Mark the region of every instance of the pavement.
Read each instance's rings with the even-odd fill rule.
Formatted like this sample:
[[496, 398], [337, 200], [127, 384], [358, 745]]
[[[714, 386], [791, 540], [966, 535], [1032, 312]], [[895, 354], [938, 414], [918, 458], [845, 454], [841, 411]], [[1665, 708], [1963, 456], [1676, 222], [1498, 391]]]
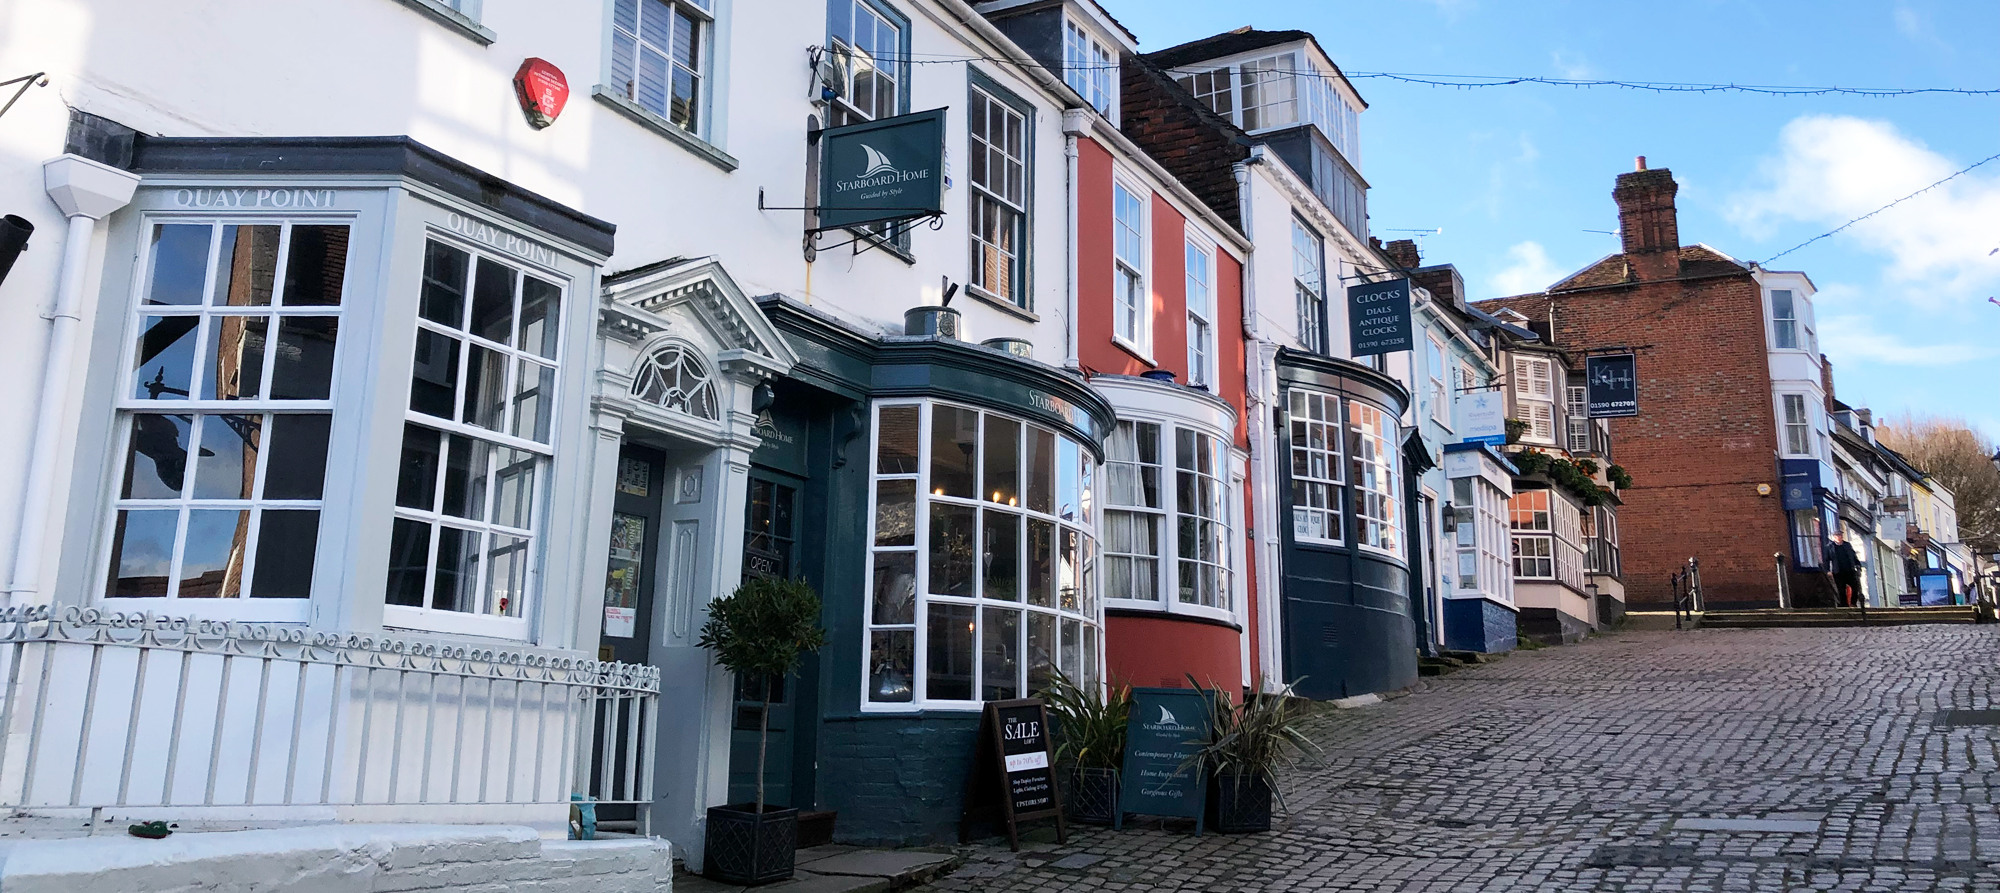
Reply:
[[741, 893], [750, 889], [761, 893], [885, 893], [906, 888], [931, 879], [959, 864], [961, 858], [953, 854], [914, 850], [879, 850], [840, 845], [827, 845], [799, 850], [795, 858], [795, 877], [785, 881], [752, 888], [720, 883], [697, 875], [685, 874], [675, 878], [672, 889], [678, 893]]
[[2000, 625], [1621, 632], [1570, 646], [1527, 652], [1424, 681], [1414, 693], [1361, 709], [1320, 711], [1307, 731], [1326, 751], [1324, 763], [1289, 773], [1282, 786], [1288, 809], [1269, 834], [1191, 836], [1192, 825], [1129, 821], [1122, 832], [1073, 825], [1069, 845], [964, 848], [965, 865], [925, 889], [939, 891], [1587, 891], [2000, 891]]

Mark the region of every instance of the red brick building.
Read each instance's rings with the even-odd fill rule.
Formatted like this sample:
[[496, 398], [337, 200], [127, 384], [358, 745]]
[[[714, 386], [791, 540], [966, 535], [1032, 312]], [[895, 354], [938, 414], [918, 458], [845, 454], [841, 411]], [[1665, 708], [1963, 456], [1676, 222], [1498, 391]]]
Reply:
[[1773, 363], [1762, 269], [1701, 244], [1681, 244], [1675, 205], [1676, 183], [1667, 169], [1646, 170], [1641, 158], [1638, 170], [1618, 176], [1613, 196], [1619, 208], [1622, 249], [1540, 292], [1481, 303], [1490, 312], [1509, 307], [1525, 315], [1540, 333], [1580, 361], [1589, 351], [1630, 347], [1638, 356], [1640, 415], [1611, 421], [1618, 461], [1636, 480], [1620, 513], [1629, 604], [1669, 603], [1670, 573], [1697, 558], [1707, 606], [1777, 606], [1775, 555], [1790, 556], [1795, 592], [1811, 592], [1820, 575], [1796, 570], [1818, 566], [1818, 540], [1810, 509], [1793, 520], [1783, 503], [1780, 440], [1783, 409], [1774, 409]]

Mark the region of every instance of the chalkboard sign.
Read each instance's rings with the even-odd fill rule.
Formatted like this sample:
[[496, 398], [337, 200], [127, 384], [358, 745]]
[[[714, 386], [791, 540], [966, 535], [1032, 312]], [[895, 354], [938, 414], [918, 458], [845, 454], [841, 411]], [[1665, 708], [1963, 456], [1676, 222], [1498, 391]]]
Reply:
[[1011, 846], [1018, 852], [1020, 821], [1053, 817], [1057, 824], [1058, 842], [1066, 842], [1066, 830], [1054, 775], [1053, 754], [1046, 708], [1040, 699], [987, 702], [984, 710], [978, 757], [970, 780], [965, 814], [961, 826], [961, 841], [968, 839], [974, 815], [991, 811], [990, 801], [997, 798]]
[[1209, 691], [1174, 688], [1133, 688], [1123, 767], [1120, 810], [1147, 815], [1195, 818], [1197, 835], [1203, 830], [1205, 774], [1189, 761], [1209, 735]]

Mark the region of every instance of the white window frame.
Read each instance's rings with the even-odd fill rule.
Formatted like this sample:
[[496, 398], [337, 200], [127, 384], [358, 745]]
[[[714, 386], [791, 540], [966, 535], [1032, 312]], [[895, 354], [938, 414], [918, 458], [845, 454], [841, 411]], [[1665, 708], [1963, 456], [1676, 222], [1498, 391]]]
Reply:
[[[973, 635], [972, 692], [978, 696], [984, 683], [984, 622], [988, 608], [1021, 612], [1016, 634], [1016, 655], [1025, 655], [1032, 615], [1050, 616], [1057, 651], [1050, 664], [1054, 668], [1076, 667], [1080, 685], [1099, 684], [1103, 670], [1102, 606], [1096, 590], [1097, 526], [1095, 522], [1095, 460], [1088, 448], [1047, 427], [1021, 417], [946, 400], [923, 398], [878, 399], [871, 409], [867, 543], [868, 589], [862, 612], [861, 710], [866, 713], [912, 713], [930, 710], [965, 712], [983, 710], [984, 700], [934, 699], [928, 696], [929, 609], [932, 604], [973, 607], [978, 626]], [[1025, 592], [1013, 602], [983, 596], [985, 569], [975, 562], [971, 597], [930, 594], [930, 515], [934, 503], [975, 509], [974, 536], [984, 538], [983, 511], [993, 510], [1051, 524], [1051, 583], [1060, 589], [1062, 580], [1062, 544], [1065, 531], [1078, 536], [1077, 560], [1072, 567], [1076, 591], [1072, 597], [1058, 591], [1049, 607], [1035, 606]], [[1022, 438], [1016, 461], [1017, 487], [1026, 490], [1026, 438], [1036, 431], [1053, 433], [1055, 474], [1052, 513], [980, 498], [986, 491], [984, 451], [988, 419], [1017, 423]], [[933, 493], [931, 428], [937, 407], [978, 412], [980, 449], [972, 499]], [[876, 555], [892, 553], [914, 553], [913, 618], [909, 623], [876, 623], [874, 604]], [[870, 701], [874, 640], [877, 633], [912, 633], [910, 701]], [[879, 460], [884, 409], [917, 406], [917, 472], [883, 474]], [[885, 481], [914, 484], [913, 545], [878, 545], [875, 525], [879, 515], [878, 496]], [[1077, 461], [1078, 502], [1072, 506], [1064, 502], [1063, 454], [1073, 451]], [[1018, 698], [1028, 696], [1028, 665], [1023, 660], [1016, 678]], [[1028, 538], [1023, 524], [1021, 578], [1025, 589]], [[1077, 629], [1076, 650], [1070, 652], [1066, 631]]]
[[1357, 542], [1362, 549], [1401, 559], [1407, 554], [1406, 524], [1403, 507], [1400, 428], [1396, 415], [1366, 402], [1347, 399], [1349, 445], [1356, 499], [1354, 509]]
[[[367, 315], [348, 312], [368, 287], [354, 282], [360, 225], [356, 214], [278, 216], [147, 213], [139, 220], [139, 249], [126, 314], [131, 326], [121, 344], [114, 432], [118, 462], [112, 473], [110, 511], [104, 512], [90, 601], [111, 610], [170, 613], [244, 622], [307, 622], [315, 600], [330, 595], [313, 589], [306, 597], [260, 598], [253, 594], [263, 511], [306, 510], [318, 512], [319, 541], [330, 528], [325, 487], [331, 477], [332, 453], [323, 472], [321, 499], [276, 500], [263, 497], [276, 415], [322, 415], [331, 420], [342, 398], [342, 361], [351, 350], [343, 343], [368, 337], [345, 324]], [[204, 425], [190, 423], [181, 494], [170, 499], [123, 499], [124, 465], [137, 416], [164, 413], [206, 419], [221, 416], [262, 416], [252, 498], [206, 499], [195, 496]], [[177, 597], [191, 512], [207, 509], [249, 511], [251, 522], [244, 544], [240, 586], [251, 593], [229, 598]], [[117, 549], [118, 518], [122, 511], [145, 510], [164, 511], [171, 507], [179, 514], [167, 572], [168, 596], [111, 598], [107, 594], [114, 572], [109, 559]], [[276, 375], [280, 320], [287, 317], [335, 317], [346, 331], [336, 335], [328, 397], [322, 400], [270, 398]], [[283, 292], [295, 225], [347, 226], [348, 250], [339, 305], [286, 305]], [[261, 317], [268, 321], [257, 399], [199, 399], [199, 392], [212, 370], [204, 368], [208, 344], [216, 338], [217, 320], [230, 317]], [[130, 388], [138, 375], [138, 352], [147, 316], [199, 319], [191, 347], [189, 393], [180, 400], [137, 399]], [[274, 258], [272, 303], [264, 305], [217, 305], [212, 298], [225, 257], [224, 226], [281, 226], [280, 245]], [[153, 272], [153, 252], [148, 249], [157, 226], [202, 224], [211, 228], [198, 304], [147, 304]], [[320, 549], [315, 542], [315, 567], [342, 560]]]
[[[547, 522], [553, 494], [550, 479], [556, 458], [554, 420], [560, 418], [560, 383], [567, 360], [559, 331], [573, 311], [574, 283], [564, 276], [433, 228], [425, 234], [425, 256], [432, 242], [470, 255], [462, 319], [470, 319], [479, 269], [487, 261], [512, 272], [514, 307], [509, 339], [520, 343], [525, 275], [555, 286], [559, 312], [555, 357], [489, 340], [468, 330], [433, 321], [418, 313], [406, 348], [414, 352], [425, 332], [459, 341], [459, 389], [470, 388], [473, 347], [482, 348], [506, 358], [507, 372], [500, 392], [509, 402], [521, 397], [516, 381], [526, 367], [553, 367], [555, 387], [547, 406], [552, 429], [547, 443], [507, 431], [428, 414], [410, 406], [409, 387], [402, 390], [404, 424], [484, 443], [488, 463], [484, 498], [491, 503], [482, 518], [461, 518], [444, 510], [394, 505], [393, 519], [431, 525], [433, 533], [428, 537], [424, 606], [384, 604], [384, 626], [519, 640], [529, 639], [541, 602], [541, 566], [548, 539]], [[481, 537], [508, 537], [525, 541], [518, 605], [506, 616], [435, 609], [436, 563], [440, 537], [435, 532], [449, 526]], [[529, 454], [528, 511], [516, 513], [528, 522], [522, 526], [499, 523], [506, 468], [501, 461], [507, 450]], [[485, 552], [472, 591], [485, 595], [493, 550]], [[436, 501], [443, 499], [447, 461], [439, 460]], [[456, 397], [455, 418], [465, 412], [463, 395]], [[506, 418], [501, 419], [503, 429], [516, 427]]]
[[1426, 372], [1429, 384], [1430, 398], [1429, 418], [1449, 431], [1453, 427], [1450, 408], [1452, 392], [1449, 381], [1451, 374], [1448, 361], [1450, 356], [1446, 344], [1433, 333], [1427, 336]]
[[1066, 18], [1064, 24], [1064, 81], [1094, 109], [1111, 121], [1117, 121], [1118, 88], [1118, 54], [1090, 28], [1083, 25], [1073, 18]]
[[1592, 452], [1591, 439], [1592, 420], [1588, 415], [1588, 400], [1587, 387], [1579, 385], [1565, 385], [1565, 449], [1572, 454], [1586, 454]]
[[[1452, 540], [1457, 560], [1446, 576], [1455, 592], [1470, 593], [1508, 603], [1512, 602], [1512, 567], [1507, 553], [1502, 551], [1502, 544], [1510, 542], [1507, 517], [1508, 495], [1481, 475], [1450, 479], [1455, 527]], [[1468, 565], [1472, 571], [1470, 587], [1465, 586]]]
[[[711, 141], [715, 130], [713, 123], [714, 36], [716, 29], [714, 0], [659, 0], [669, 6], [668, 47], [657, 46], [647, 39], [654, 32], [647, 26], [644, 0], [607, 0], [611, 7], [606, 23], [607, 33], [604, 60], [605, 85], [609, 91], [664, 123], [705, 142]], [[642, 101], [639, 94], [640, 58], [645, 51], [655, 52], [666, 60], [666, 80], [663, 106], [656, 108]], [[685, 70], [694, 80], [693, 127], [675, 119], [673, 104], [675, 74]], [[678, 29], [682, 14], [699, 30], [689, 45], [696, 64], [691, 70], [673, 55], [674, 29]], [[624, 40], [631, 40], [634, 55], [630, 76], [621, 78], [618, 68], [618, 50]], [[636, 31], [622, 27], [618, 7], [631, 4]]]
[[[1784, 393], [1779, 395], [1780, 446], [1785, 456], [1803, 458], [1817, 458], [1817, 444], [1814, 436], [1815, 420], [1809, 395], [1800, 393]], [[1796, 406], [1798, 411], [1795, 416], [1792, 410]]]
[[[1103, 528], [1108, 532], [1114, 512], [1155, 524], [1157, 554], [1135, 556], [1154, 562], [1153, 599], [1136, 599], [1118, 595], [1106, 580], [1107, 562], [1124, 554], [1101, 549], [1100, 586], [1106, 607], [1197, 616], [1233, 623], [1237, 622], [1233, 565], [1236, 514], [1230, 508], [1240, 494], [1230, 477], [1234, 459], [1228, 434], [1161, 415], [1120, 411], [1119, 428], [1150, 426], [1157, 438], [1154, 465], [1131, 464], [1135, 474], [1142, 468], [1155, 469], [1160, 494], [1158, 507], [1137, 506], [1114, 501], [1113, 466], [1121, 460], [1107, 459], [1102, 489], [1104, 506]], [[1180, 466], [1179, 443], [1183, 434], [1209, 442], [1212, 452], [1211, 474], [1203, 475], [1214, 482], [1219, 502], [1210, 506], [1212, 516], [1193, 513], [1180, 502], [1180, 475], [1194, 473]], [[1182, 554], [1180, 528], [1188, 520], [1214, 523], [1220, 562]], [[1179, 579], [1182, 565], [1189, 562], [1207, 566], [1215, 572], [1214, 604], [1184, 601]]]
[[[1150, 363], [1152, 339], [1152, 303], [1149, 285], [1150, 255], [1150, 191], [1130, 184], [1121, 177], [1114, 178], [1113, 207], [1114, 264], [1112, 285], [1113, 289], [1114, 339]], [[1137, 212], [1136, 220], [1126, 219], [1127, 208]]]
[[[973, 98], [988, 104], [987, 121], [991, 121], [990, 109], [999, 109], [1006, 122], [1018, 121], [1021, 144], [1018, 157], [1009, 153], [1004, 143], [994, 144], [990, 131], [984, 139], [974, 133], [969, 122], [967, 136], [968, 152], [987, 152], [989, 159], [986, 166], [988, 180], [993, 177], [995, 167], [991, 159], [997, 155], [1001, 162], [1001, 179], [996, 188], [967, 173], [971, 189], [968, 197], [971, 220], [968, 233], [972, 257], [967, 279], [968, 287], [983, 295], [1010, 305], [1026, 308], [1031, 303], [1027, 272], [1032, 145], [1031, 117], [1013, 102], [976, 83], [970, 87]], [[983, 236], [985, 204], [993, 205], [1001, 216], [1011, 215], [1012, 254]], [[985, 278], [985, 262], [989, 250], [1006, 258], [1008, 282], [1004, 292], [981, 280]], [[1007, 183], [1004, 166], [1010, 163], [1019, 165], [1018, 184]], [[1018, 201], [1003, 194], [1011, 185], [1020, 191]]]
[[1213, 388], [1216, 380], [1215, 364], [1218, 359], [1215, 304], [1216, 276], [1216, 249], [1191, 237], [1186, 242], [1185, 249], [1188, 358], [1187, 384]]
[[[1799, 312], [1799, 297], [1797, 291], [1790, 289], [1771, 289], [1769, 301], [1772, 323], [1772, 348], [1776, 350], [1803, 350], [1805, 342], [1800, 336], [1800, 329], [1803, 321]], [[1779, 295], [1783, 295], [1786, 305], [1780, 313]]]
[[[1108, 605], [1158, 607], [1168, 603], [1162, 569], [1172, 563], [1169, 523], [1173, 516], [1173, 493], [1163, 442], [1171, 436], [1172, 423], [1127, 415], [1120, 418], [1115, 431], [1107, 438], [1104, 474], [1100, 589]], [[1112, 529], [1122, 524], [1149, 525], [1152, 533], [1154, 552], [1114, 551]], [[1130, 563], [1133, 588], [1121, 591], [1110, 582], [1113, 562]], [[1142, 563], [1150, 563], [1151, 598], [1141, 598], [1130, 595], [1140, 584]], [[1146, 505], [1143, 494], [1145, 473], [1151, 470], [1157, 504]], [[1135, 493], [1133, 498], [1119, 497], [1119, 477], [1129, 473]], [[1152, 438], [1153, 461], [1145, 462], [1144, 441], [1147, 436]], [[1121, 454], [1129, 437], [1131, 456]]]
[[[1558, 578], [1556, 564], [1554, 504], [1562, 501], [1561, 497], [1546, 489], [1530, 489], [1517, 492], [1508, 499], [1509, 521], [1512, 543], [1512, 569], [1514, 578], [1522, 580], [1554, 581]], [[1542, 572], [1545, 563], [1547, 570]]]
[[1325, 355], [1330, 354], [1332, 337], [1328, 320], [1327, 278], [1325, 240], [1321, 234], [1295, 215], [1293, 219], [1292, 250], [1293, 281], [1298, 315], [1298, 336], [1301, 347], [1309, 352]]
[[1523, 438], [1551, 446], [1556, 445], [1555, 410], [1556, 393], [1555, 389], [1553, 361], [1545, 357], [1516, 356], [1513, 360], [1514, 388], [1519, 419], [1530, 425]]
[[[1289, 390], [1287, 406], [1290, 440], [1292, 527], [1294, 541], [1330, 545], [1343, 545], [1347, 517], [1346, 482], [1347, 439], [1344, 400], [1336, 394], [1295, 386]], [[1325, 506], [1301, 505], [1298, 499], [1302, 482], [1307, 490], [1322, 491], [1326, 494]], [[1316, 418], [1311, 411], [1316, 402], [1322, 411]], [[1326, 474], [1315, 474], [1323, 468]]]

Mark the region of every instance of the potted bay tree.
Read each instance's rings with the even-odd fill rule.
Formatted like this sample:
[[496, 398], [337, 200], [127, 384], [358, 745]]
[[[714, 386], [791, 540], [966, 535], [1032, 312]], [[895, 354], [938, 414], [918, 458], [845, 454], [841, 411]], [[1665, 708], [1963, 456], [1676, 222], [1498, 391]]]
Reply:
[[823, 645], [824, 633], [819, 624], [820, 599], [804, 580], [753, 578], [742, 583], [730, 596], [712, 602], [697, 644], [714, 652], [717, 663], [740, 677], [760, 681], [763, 693], [754, 802], [713, 807], [707, 811], [704, 874], [717, 881], [745, 885], [757, 885], [793, 877], [796, 852], [798, 809], [767, 806], [765, 799], [765, 774], [772, 681], [791, 675], [805, 656]]
[[1209, 733], [1192, 759], [1210, 776], [1207, 799], [1210, 827], [1225, 834], [1270, 831], [1273, 801], [1283, 807], [1282, 796], [1278, 791], [1277, 771], [1293, 766], [1300, 755], [1318, 756], [1322, 751], [1297, 728], [1309, 711], [1311, 702], [1279, 693], [1248, 694], [1239, 702], [1220, 689], [1212, 689], [1209, 707]]
[[1044, 695], [1055, 725], [1058, 763], [1064, 770], [1065, 811], [1072, 820], [1095, 824], [1118, 824], [1120, 779], [1130, 705], [1129, 688], [1119, 687], [1106, 697], [1095, 684], [1080, 685], [1059, 670]]

